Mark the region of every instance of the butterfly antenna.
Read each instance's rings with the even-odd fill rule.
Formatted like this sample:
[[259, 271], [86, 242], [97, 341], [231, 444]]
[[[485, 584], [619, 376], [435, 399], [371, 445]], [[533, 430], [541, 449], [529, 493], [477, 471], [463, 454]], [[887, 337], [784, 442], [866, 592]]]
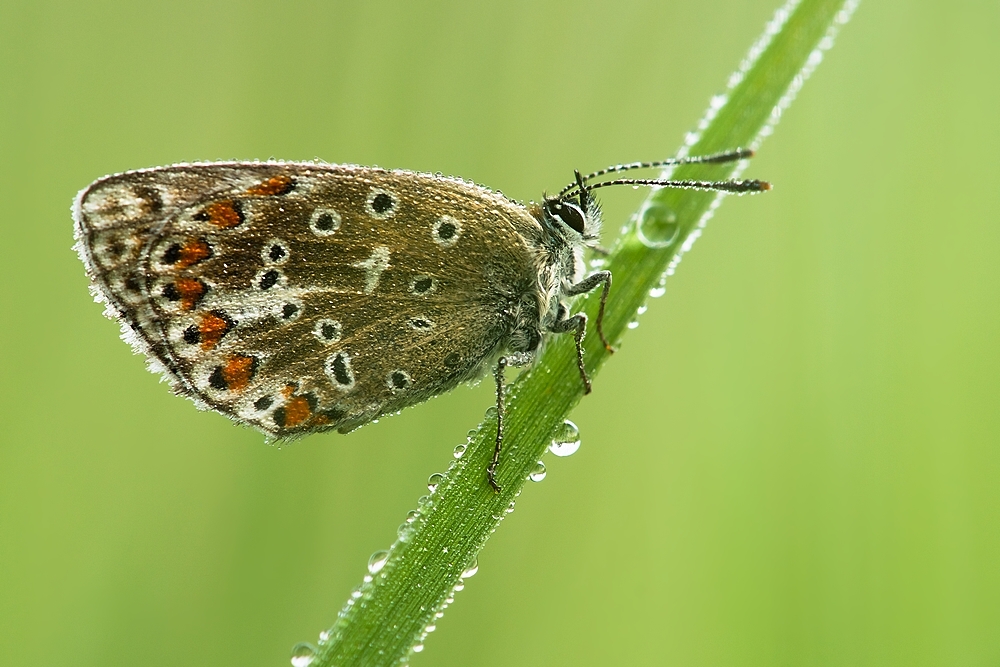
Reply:
[[[579, 191], [579, 199], [580, 209], [586, 214], [588, 210], [589, 200], [589, 194], [586, 187], [584, 178], [580, 174], [579, 170], [574, 170], [576, 181], [576, 186]], [[561, 198], [562, 193], [560, 193]]]
[[586, 185], [589, 191], [599, 188], [622, 185], [664, 187], [713, 191], [718, 191], [734, 193], [753, 193], [771, 190], [772, 186], [769, 182], [755, 179], [748, 180], [709, 181], [655, 179], [615, 179]]
[[[636, 162], [611, 166], [592, 173], [582, 178], [582, 182], [587, 182], [603, 175], [637, 169], [641, 169], [688, 164], [718, 164], [736, 161], [753, 157], [754, 151], [750, 149], [738, 148], [738, 149], [702, 156], [691, 156], [680, 158], [672, 158], [658, 161], [644, 162]], [[572, 189], [580, 187], [580, 178], [576, 182], [569, 184], [560, 191], [557, 196], [561, 198]]]

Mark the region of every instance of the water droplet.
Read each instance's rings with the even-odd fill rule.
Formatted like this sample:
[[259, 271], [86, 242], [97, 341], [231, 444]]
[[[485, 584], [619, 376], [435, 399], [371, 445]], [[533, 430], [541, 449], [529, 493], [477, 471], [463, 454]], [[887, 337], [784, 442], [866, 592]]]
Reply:
[[647, 311], [648, 307], [646, 304], [641, 305], [637, 310], [637, 315], [641, 316], [642, 315]]
[[495, 419], [497, 415], [497, 410], [496, 406], [490, 406], [485, 412], [485, 419]]
[[639, 240], [648, 247], [657, 248], [670, 246], [676, 239], [679, 233], [680, 229], [676, 213], [668, 207], [658, 202], [652, 202], [645, 205], [639, 216], [639, 220], [636, 230]]
[[463, 590], [464, 590], [465, 584], [460, 582], [455, 585], [453, 589], [453, 592], [459, 592]]
[[368, 569], [369, 573], [374, 574], [378, 573], [383, 568], [387, 561], [389, 555], [389, 551], [381, 550], [383, 551], [378, 551], [372, 554], [368, 562]]
[[297, 644], [293, 647], [290, 660], [292, 667], [308, 667], [315, 659], [316, 650], [314, 646], [305, 642]]
[[415, 510], [410, 510], [407, 514], [405, 522], [409, 524], [414, 522], [419, 517], [419, 513]]
[[563, 457], [572, 455], [580, 448], [580, 442], [579, 429], [573, 422], [566, 420], [558, 429], [549, 447], [549, 451], [556, 456]]
[[432, 624], [427, 626], [426, 625], [425, 632], [427, 633], [431, 633], [435, 631], [436, 631], [436, 625]]
[[635, 329], [639, 326], [639, 322], [637, 320], [633, 320], [628, 323], [627, 328], [631, 330]]
[[477, 573], [479, 568], [478, 563], [478, 559], [474, 558], [471, 564], [462, 572], [460, 576], [462, 579], [469, 578], [473, 576]]
[[320, 631], [319, 638], [319, 644], [322, 645], [327, 643], [330, 639], [331, 635], [328, 630]]
[[413, 653], [419, 653], [423, 651], [424, 650], [424, 646], [425, 645], [417, 643], [419, 644], [414, 645], [412, 649]]
[[468, 444], [462, 443], [455, 447], [453, 452], [454, 458], [458, 459], [462, 457], [466, 451]]
[[443, 618], [444, 614], [444, 612], [443, 611], [439, 611], [435, 613], [434, 616], [435, 619], [439, 619]]
[[430, 493], [434, 493], [440, 484], [446, 477], [441, 473], [434, 473], [428, 477], [428, 488]]
[[528, 477], [531, 481], [535, 482], [539, 482], [543, 480], [546, 476], [547, 472], [544, 464], [540, 460], [532, 470]]
[[478, 432], [478, 428], [474, 428], [472, 429], [471, 429], [467, 432], [467, 436], [470, 440], [475, 438], [477, 436]]
[[357, 589], [352, 592], [351, 597], [354, 599], [359, 599], [364, 594], [359, 590]]

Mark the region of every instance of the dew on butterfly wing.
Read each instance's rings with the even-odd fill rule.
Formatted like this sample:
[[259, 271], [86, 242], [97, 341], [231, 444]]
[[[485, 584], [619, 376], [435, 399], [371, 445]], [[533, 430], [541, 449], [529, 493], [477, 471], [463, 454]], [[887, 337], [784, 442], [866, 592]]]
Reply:
[[545, 466], [543, 462], [538, 461], [530, 473], [529, 474], [528, 479], [534, 482], [539, 482], [543, 480], [546, 476], [547, 472]]
[[477, 573], [479, 568], [478, 563], [478, 559], [474, 558], [471, 564], [461, 573], [460, 577], [464, 579], [469, 578], [473, 576]]
[[292, 667], [308, 667], [314, 660], [316, 656], [316, 650], [314, 646], [305, 642], [297, 644], [293, 647], [290, 660]]
[[376, 574], [383, 568], [387, 561], [389, 555], [388, 551], [383, 550], [373, 553], [369, 559], [367, 567], [370, 574]]
[[569, 456], [575, 453], [580, 447], [580, 437], [578, 428], [571, 420], [565, 420], [563, 424], [557, 430], [548, 448], [551, 453], [556, 456], [563, 457]]
[[636, 229], [637, 236], [644, 245], [651, 248], [661, 248], [670, 246], [677, 238], [680, 228], [676, 213], [671, 209], [663, 204], [656, 202], [646, 203], [641, 212]]
[[429, 476], [427, 485], [430, 493], [434, 493], [440, 484], [445, 478], [444, 474], [440, 473], [434, 473]]

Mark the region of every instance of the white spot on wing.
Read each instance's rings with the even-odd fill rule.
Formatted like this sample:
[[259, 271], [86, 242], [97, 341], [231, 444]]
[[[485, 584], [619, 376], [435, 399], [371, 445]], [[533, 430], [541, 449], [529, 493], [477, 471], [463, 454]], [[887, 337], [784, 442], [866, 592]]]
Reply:
[[363, 261], [355, 263], [352, 266], [365, 269], [366, 272], [365, 283], [363, 290], [364, 294], [372, 294], [375, 290], [378, 284], [381, 275], [389, 266], [390, 251], [386, 246], [378, 246], [374, 248], [371, 256], [367, 259]]

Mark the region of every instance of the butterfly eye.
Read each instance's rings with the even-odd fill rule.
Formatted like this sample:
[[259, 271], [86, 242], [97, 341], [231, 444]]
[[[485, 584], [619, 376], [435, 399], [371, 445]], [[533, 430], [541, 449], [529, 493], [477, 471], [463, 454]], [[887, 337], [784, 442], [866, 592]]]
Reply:
[[585, 225], [585, 217], [583, 211], [576, 205], [567, 201], [551, 200], [545, 204], [546, 211], [553, 217], [557, 219], [581, 235], [584, 233]]

